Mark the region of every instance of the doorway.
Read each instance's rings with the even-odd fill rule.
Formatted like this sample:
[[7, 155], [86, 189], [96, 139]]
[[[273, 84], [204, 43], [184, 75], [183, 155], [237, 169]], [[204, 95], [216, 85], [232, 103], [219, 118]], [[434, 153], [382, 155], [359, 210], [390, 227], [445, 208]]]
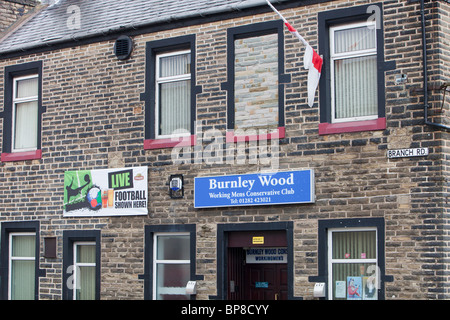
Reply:
[[[259, 231], [228, 232], [226, 267], [227, 273], [227, 300], [288, 300], [288, 262], [286, 234], [284, 230]], [[258, 239], [258, 243], [255, 243], [255, 239]]]

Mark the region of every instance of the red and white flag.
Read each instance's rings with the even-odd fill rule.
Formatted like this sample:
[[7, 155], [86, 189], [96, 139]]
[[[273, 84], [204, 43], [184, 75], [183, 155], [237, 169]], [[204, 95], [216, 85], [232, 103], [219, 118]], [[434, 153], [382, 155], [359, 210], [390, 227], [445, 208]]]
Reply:
[[273, 10], [273, 11], [279, 15], [290, 32], [295, 36], [306, 46], [304, 58], [304, 68], [309, 70], [308, 75], [308, 104], [311, 108], [313, 106], [315, 97], [315, 93], [320, 79], [323, 60], [317, 53], [308, 43], [298, 32], [295, 28], [290, 25], [287, 21], [273, 6], [268, 0], [266, 0], [268, 4]]

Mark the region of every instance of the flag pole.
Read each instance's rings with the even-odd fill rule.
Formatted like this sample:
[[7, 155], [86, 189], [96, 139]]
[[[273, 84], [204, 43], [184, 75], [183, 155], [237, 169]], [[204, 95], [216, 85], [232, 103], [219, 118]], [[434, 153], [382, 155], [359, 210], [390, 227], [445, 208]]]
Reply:
[[269, 0], [266, 0], [267, 4], [271, 7], [274, 12], [277, 13], [284, 22], [285, 23], [287, 23], [287, 21], [280, 13], [270, 2]]
[[320, 79], [323, 61], [323, 58], [316, 53], [315, 51], [308, 43], [298, 32], [294, 27], [287, 22], [287, 21], [275, 7], [271, 4], [269, 0], [266, 0], [267, 3], [272, 9], [283, 21], [286, 26], [290, 32], [300, 40], [306, 47], [304, 57], [304, 68], [309, 70], [308, 75], [308, 104], [311, 108], [313, 106], [315, 97], [315, 93]]
[[308, 46], [309, 45], [307, 41], [298, 33], [296, 29], [292, 27], [289, 23], [281, 14], [270, 2], [269, 0], [266, 0], [267, 3], [271, 8], [283, 21], [286, 26], [290, 32], [294, 35], [306, 46]]

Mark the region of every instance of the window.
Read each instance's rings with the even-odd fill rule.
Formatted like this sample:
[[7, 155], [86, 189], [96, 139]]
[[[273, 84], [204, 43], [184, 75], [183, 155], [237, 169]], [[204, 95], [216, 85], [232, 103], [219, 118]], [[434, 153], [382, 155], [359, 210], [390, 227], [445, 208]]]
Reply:
[[100, 300], [100, 244], [101, 234], [99, 230], [84, 230], [80, 231], [76, 230], [69, 230], [63, 232], [63, 300]]
[[154, 266], [154, 285], [153, 299], [158, 300], [188, 300], [189, 298], [185, 293], [187, 283], [190, 279], [190, 235], [182, 233], [168, 234], [165, 233], [161, 234], [154, 234]]
[[377, 267], [377, 242], [376, 229], [370, 228], [366, 229], [330, 229], [328, 233], [329, 267], [328, 273], [329, 277], [328, 283], [333, 284], [329, 286], [329, 296], [334, 300], [376, 300], [378, 290]]
[[278, 128], [278, 33], [272, 34], [236, 39], [234, 43], [235, 47], [235, 55], [234, 59], [235, 69], [235, 81], [234, 86], [235, 98], [235, 130], [260, 129], [264, 129], [269, 130]]
[[14, 78], [13, 97], [13, 115], [12, 146], [13, 152], [36, 150], [37, 146], [38, 91], [38, 74], [34, 75]]
[[0, 224], [1, 228], [0, 235], [0, 281], [0, 300], [31, 300], [38, 299], [39, 295], [39, 277], [45, 277], [45, 269], [39, 269], [38, 259], [40, 250], [39, 229], [39, 222], [35, 221], [26, 222], [22, 221], [16, 222], [3, 222]]
[[75, 290], [73, 290], [73, 300], [95, 300], [96, 256], [96, 242], [74, 242], [74, 246], [73, 251], [74, 255], [73, 259], [74, 263], [73, 275], [74, 275]]
[[385, 298], [385, 282], [393, 282], [393, 277], [385, 274], [385, 222], [383, 218], [356, 218], [352, 219], [339, 219], [319, 220], [318, 237], [318, 276], [309, 276], [309, 282], [326, 282], [326, 298], [341, 300], [380, 300]]
[[36, 254], [36, 237], [35, 233], [9, 233], [9, 264], [8, 268], [9, 272], [8, 279], [8, 300], [32, 300], [35, 296], [35, 276]]
[[335, 27], [330, 28], [331, 50], [331, 60], [332, 118], [332, 123], [375, 119], [378, 117], [377, 88], [377, 59], [376, 36], [376, 27], [375, 22], [372, 24], [362, 23], [352, 24]]
[[195, 144], [194, 125], [196, 114], [196, 94], [201, 93], [201, 86], [196, 86], [195, 65], [195, 35], [179, 37], [148, 42], [146, 46], [146, 81], [145, 92], [141, 94], [141, 98], [145, 103], [145, 132], [144, 149], [170, 148], [176, 146], [189, 146]]
[[270, 22], [260, 23], [247, 26], [232, 28], [228, 30], [228, 81], [222, 84], [222, 89], [228, 91], [227, 134], [227, 142], [236, 142], [245, 139], [253, 140], [279, 138], [284, 138], [284, 83], [291, 81], [289, 75], [284, 74], [284, 36], [282, 20]]
[[195, 295], [190, 296], [185, 293], [186, 286], [188, 281], [204, 280], [202, 275], [196, 275], [196, 225], [192, 224], [186, 225], [151, 225], [145, 226], [145, 264], [144, 262], [145, 273], [138, 277], [144, 281], [144, 298], [158, 300], [191, 300], [195, 299]]
[[191, 129], [190, 118], [191, 105], [190, 107], [191, 83], [191, 56], [190, 51], [179, 51], [159, 55], [156, 57], [157, 61], [156, 66], [156, 102], [157, 126], [155, 126], [157, 138], [169, 138], [173, 136], [186, 135], [190, 135]]
[[41, 116], [43, 112], [43, 108], [41, 104], [42, 96], [41, 98], [42, 62], [33, 62], [20, 65], [9, 66], [5, 68], [5, 89], [4, 94], [5, 100], [4, 109], [0, 116], [4, 117], [3, 132], [3, 148], [1, 156], [1, 161], [14, 161], [40, 159], [42, 155], [40, 137], [41, 139]]
[[319, 87], [320, 95], [320, 114], [319, 135], [332, 134], [336, 133], [381, 130], [386, 129], [385, 100], [385, 71], [395, 69], [395, 62], [385, 63], [384, 58], [384, 45], [382, 13], [383, 9], [381, 4], [372, 4], [341, 9], [319, 13], [319, 50], [324, 56], [324, 63]]

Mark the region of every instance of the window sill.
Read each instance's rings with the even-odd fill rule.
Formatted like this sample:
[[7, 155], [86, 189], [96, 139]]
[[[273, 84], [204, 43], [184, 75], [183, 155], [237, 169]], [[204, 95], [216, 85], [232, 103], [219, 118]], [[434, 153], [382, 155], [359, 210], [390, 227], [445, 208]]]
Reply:
[[319, 123], [319, 135], [326, 135], [331, 134], [346, 133], [368, 131], [382, 130], [386, 129], [386, 118], [377, 118], [379, 119], [371, 120], [361, 121], [338, 123]]
[[281, 139], [285, 137], [285, 127], [279, 127], [276, 132], [264, 134], [244, 135], [237, 135], [237, 136], [234, 134], [234, 130], [231, 130], [227, 131], [226, 136], [226, 142], [229, 143], [234, 143], [248, 141], [270, 140], [275, 139]]
[[148, 150], [168, 148], [178, 147], [193, 146], [196, 144], [196, 136], [194, 135], [190, 135], [190, 136], [162, 139], [150, 139], [144, 140], [144, 150]]
[[39, 149], [38, 150], [22, 152], [6, 153], [2, 153], [1, 156], [1, 162], [8, 162], [19, 161], [32, 160], [41, 159], [42, 157], [42, 151], [43, 150]]

